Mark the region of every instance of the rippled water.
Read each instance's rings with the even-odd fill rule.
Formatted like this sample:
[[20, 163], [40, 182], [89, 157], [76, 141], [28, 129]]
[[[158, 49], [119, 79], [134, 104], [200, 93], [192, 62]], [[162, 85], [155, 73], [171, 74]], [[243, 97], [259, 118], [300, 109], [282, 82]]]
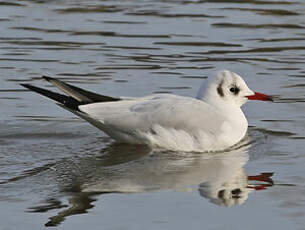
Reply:
[[[55, 1], [12, 1], [0, 1], [0, 106], [1, 110], [0, 133], [0, 229], [41, 229], [45, 226], [57, 226], [62, 229], [230, 229], [304, 229], [305, 223], [304, 130], [305, 72], [305, 3], [301, 1], [244, 0], [152, 1], [96, 1], [59, 0]], [[141, 96], [158, 92], [167, 92], [191, 96], [195, 95], [202, 81], [219, 69], [229, 69], [242, 75], [252, 89], [277, 96], [276, 103], [249, 103], [243, 107], [250, 124], [249, 135], [240, 146], [225, 153], [213, 154], [191, 154], [167, 152], [154, 152], [144, 147], [114, 144], [112, 140], [99, 131], [43, 98], [25, 90], [18, 84], [28, 82], [49, 87], [40, 77], [44, 75], [54, 76], [81, 87], [108, 95]]]

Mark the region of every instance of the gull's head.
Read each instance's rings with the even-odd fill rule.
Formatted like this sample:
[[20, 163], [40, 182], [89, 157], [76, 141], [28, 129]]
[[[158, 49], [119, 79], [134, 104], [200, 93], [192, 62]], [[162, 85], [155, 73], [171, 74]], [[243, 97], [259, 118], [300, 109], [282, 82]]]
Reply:
[[271, 97], [261, 93], [255, 92], [248, 88], [247, 84], [245, 82], [242, 77], [235, 73], [227, 70], [223, 70], [218, 72], [214, 78], [210, 79], [208, 83], [203, 85], [200, 89], [198, 93], [197, 98], [205, 101], [210, 104], [221, 104], [225, 103], [226, 105], [230, 105], [240, 107], [249, 100], [253, 100], [272, 101]]

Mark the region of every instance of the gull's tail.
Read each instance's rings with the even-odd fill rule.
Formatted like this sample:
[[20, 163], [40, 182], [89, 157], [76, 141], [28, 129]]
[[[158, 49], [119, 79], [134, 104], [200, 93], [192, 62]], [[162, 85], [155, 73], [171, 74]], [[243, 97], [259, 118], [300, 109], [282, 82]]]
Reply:
[[46, 80], [68, 95], [68, 96], [61, 94], [45, 89], [28, 84], [21, 84], [23, 87], [47, 97], [57, 102], [61, 105], [73, 111], [79, 111], [78, 106], [86, 104], [94, 103], [99, 102], [111, 102], [120, 100], [120, 98], [116, 98], [98, 94], [76, 87], [66, 83], [54, 78], [43, 76], [42, 78]]

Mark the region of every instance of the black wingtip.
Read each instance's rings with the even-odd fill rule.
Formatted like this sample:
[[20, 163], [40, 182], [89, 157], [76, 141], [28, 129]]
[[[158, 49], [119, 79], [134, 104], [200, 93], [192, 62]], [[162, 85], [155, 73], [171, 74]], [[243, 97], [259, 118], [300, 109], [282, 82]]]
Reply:
[[33, 91], [35, 90], [33, 90], [35, 87], [29, 84], [24, 84], [22, 83], [19, 85], [23, 86], [23, 87]]
[[78, 110], [78, 106], [82, 104], [73, 98], [68, 96], [57, 93], [49, 90], [38, 87], [28, 84], [19, 84], [22, 86], [30, 90], [47, 97], [73, 110]]
[[54, 80], [54, 78], [47, 76], [43, 75], [42, 78], [47, 81], [50, 82], [48, 81]]

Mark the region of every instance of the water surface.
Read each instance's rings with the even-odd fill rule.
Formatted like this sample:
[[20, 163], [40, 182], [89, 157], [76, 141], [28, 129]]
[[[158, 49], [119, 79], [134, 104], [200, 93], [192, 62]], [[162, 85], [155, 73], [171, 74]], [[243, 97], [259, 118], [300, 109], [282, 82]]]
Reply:
[[[305, 211], [304, 143], [305, 135], [304, 107], [305, 5], [303, 1], [248, 0], [154, 1], [99, 1], [95, 0], [79, 1], [13, 1], [0, 1], [0, 69], [1, 73], [0, 102], [1, 113], [0, 130], [0, 200], [1, 230], [20, 229], [41, 229], [45, 226], [56, 226], [61, 229], [136, 229], [267, 229], [304, 229]], [[112, 96], [141, 96], [153, 93], [175, 93], [180, 95], [195, 96], [202, 81], [220, 69], [229, 69], [240, 74], [252, 89], [277, 96], [275, 103], [250, 102], [243, 108], [250, 124], [248, 137], [239, 146], [224, 153], [214, 154], [192, 154], [168, 152], [158, 152], [139, 146], [118, 145], [102, 133], [44, 98], [23, 89], [18, 83], [29, 83], [53, 89], [41, 79], [42, 75], [54, 76], [83, 88]]]

